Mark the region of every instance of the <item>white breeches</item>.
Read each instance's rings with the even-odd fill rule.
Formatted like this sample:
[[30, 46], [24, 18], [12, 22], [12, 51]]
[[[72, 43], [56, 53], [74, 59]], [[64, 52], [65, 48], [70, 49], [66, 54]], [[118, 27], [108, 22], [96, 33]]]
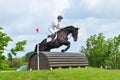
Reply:
[[55, 32], [59, 31], [57, 30], [59, 29], [53, 29], [49, 27], [48, 29], [50, 33], [55, 34]]

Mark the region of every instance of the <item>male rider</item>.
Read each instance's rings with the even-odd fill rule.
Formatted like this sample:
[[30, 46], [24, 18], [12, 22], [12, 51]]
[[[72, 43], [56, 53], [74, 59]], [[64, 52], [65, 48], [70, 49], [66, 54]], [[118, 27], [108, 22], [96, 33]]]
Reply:
[[48, 29], [50, 32], [51, 34], [52, 32], [52, 36], [51, 37], [53, 42], [56, 35], [56, 30], [60, 29], [60, 24], [63, 18], [60, 14], [57, 18], [57, 20], [51, 22], [51, 24], [50, 24]]

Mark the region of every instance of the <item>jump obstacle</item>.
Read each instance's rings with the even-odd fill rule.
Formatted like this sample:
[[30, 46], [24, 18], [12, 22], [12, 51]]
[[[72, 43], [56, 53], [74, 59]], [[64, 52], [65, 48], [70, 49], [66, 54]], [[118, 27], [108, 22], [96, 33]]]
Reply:
[[[84, 54], [80, 53], [64, 52], [66, 53], [58, 52], [40, 52], [39, 55], [39, 69], [42, 70], [50, 70], [56, 68], [63, 68], [78, 67], [84, 67], [88, 66], [88, 62], [86, 56]], [[38, 66], [37, 68], [37, 53], [35, 53], [31, 55], [28, 62], [28, 69], [37, 70]]]

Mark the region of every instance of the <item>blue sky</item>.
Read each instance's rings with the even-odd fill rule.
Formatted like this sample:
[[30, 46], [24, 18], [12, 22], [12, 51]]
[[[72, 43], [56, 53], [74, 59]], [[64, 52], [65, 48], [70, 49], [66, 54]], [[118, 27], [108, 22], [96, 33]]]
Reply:
[[[48, 26], [51, 21], [51, 20], [55, 19], [57, 15], [61, 14], [64, 17], [61, 28], [62, 27], [66, 27], [64, 26], [72, 25], [76, 26], [80, 28], [79, 33], [79, 38], [77, 42], [75, 42], [71, 39], [70, 38], [71, 44], [71, 48], [67, 51], [70, 52], [79, 52], [80, 47], [86, 44], [85, 42], [87, 38], [91, 35], [100, 33], [101, 31], [107, 38], [111, 38], [120, 34], [120, 4], [119, 6], [120, 2], [119, 0], [61, 0], [63, 1], [59, 0], [0, 0], [0, 26], [4, 28], [4, 32], [6, 33], [13, 38], [14, 41], [10, 43], [10, 44], [7, 49], [9, 50], [9, 48], [14, 47], [14, 44], [18, 41], [23, 40], [27, 40], [27, 44], [25, 47], [25, 52], [19, 53], [18, 53], [17, 57], [23, 56], [26, 53], [30, 51], [33, 51], [34, 49], [35, 44], [38, 44], [38, 38], [40, 43], [44, 38], [46, 38], [48, 34], [50, 34], [48, 30]], [[35, 28], [38, 27], [40, 31], [39, 33], [39, 37], [35, 32]], [[54, 51], [59, 51], [63, 48], [65, 48], [65, 46], [61, 47], [62, 48], [51, 50]]]

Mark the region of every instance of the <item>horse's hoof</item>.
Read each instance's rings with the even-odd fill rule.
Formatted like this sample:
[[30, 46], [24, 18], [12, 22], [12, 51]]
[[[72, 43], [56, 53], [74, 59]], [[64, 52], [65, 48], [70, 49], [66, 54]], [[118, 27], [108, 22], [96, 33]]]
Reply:
[[66, 52], [63, 50], [61, 50], [61, 52]]

